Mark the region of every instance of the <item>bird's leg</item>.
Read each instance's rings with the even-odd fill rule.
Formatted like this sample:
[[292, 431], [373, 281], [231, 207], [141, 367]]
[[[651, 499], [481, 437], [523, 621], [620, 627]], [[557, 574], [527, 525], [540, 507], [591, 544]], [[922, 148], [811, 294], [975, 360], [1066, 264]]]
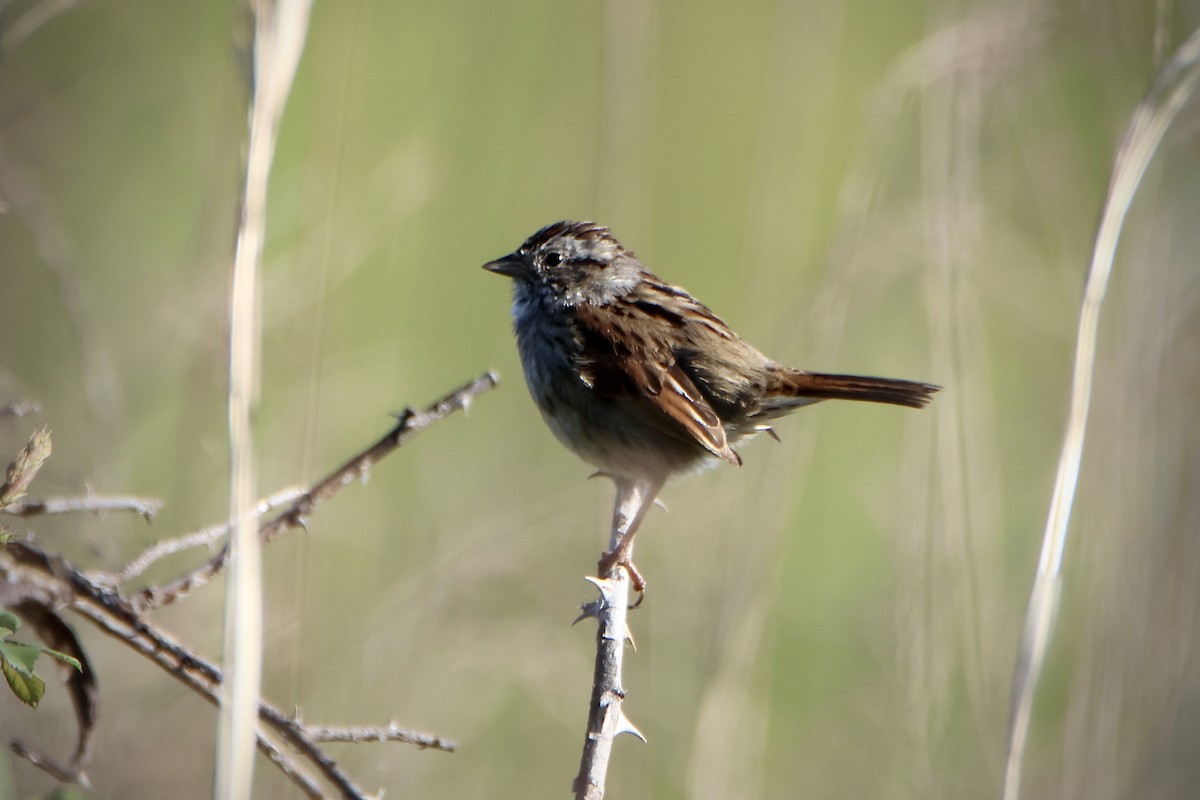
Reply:
[[632, 562], [634, 537], [645, 515], [652, 506], [657, 495], [663, 485], [662, 481], [635, 480], [613, 476], [616, 492], [610, 539], [610, 550], [603, 555], [599, 563], [599, 570], [601, 577], [616, 566], [624, 566], [628, 572], [635, 590], [642, 593], [645, 588], [645, 581]]

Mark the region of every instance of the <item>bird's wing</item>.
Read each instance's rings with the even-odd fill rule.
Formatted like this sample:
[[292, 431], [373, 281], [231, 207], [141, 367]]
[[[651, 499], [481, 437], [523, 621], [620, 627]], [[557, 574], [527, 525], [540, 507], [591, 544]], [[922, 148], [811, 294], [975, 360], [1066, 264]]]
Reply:
[[688, 373], [677, 361], [670, 341], [676, 338], [671, 329], [684, 324], [679, 315], [648, 300], [613, 304], [598, 308], [581, 303], [575, 310], [580, 334], [588, 344], [583, 350], [598, 354], [581, 367], [584, 378], [602, 398], [632, 400], [635, 406], [647, 404], [682, 428], [687, 435], [716, 456], [734, 465], [741, 465], [741, 459], [729, 445], [722, 420]]

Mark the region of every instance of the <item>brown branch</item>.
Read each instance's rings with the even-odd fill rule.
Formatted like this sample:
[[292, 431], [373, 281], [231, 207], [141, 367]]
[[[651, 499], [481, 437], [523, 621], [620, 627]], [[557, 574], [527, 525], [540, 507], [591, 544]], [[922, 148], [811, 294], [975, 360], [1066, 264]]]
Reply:
[[[225, 549], [201, 568], [164, 589], [152, 587], [129, 599], [116, 590], [114, 576], [108, 573], [85, 574], [62, 558], [48, 554], [29, 541], [14, 541], [0, 547], [0, 587], [47, 608], [69, 608], [148, 659], [214, 705], [220, 704], [219, 688], [224, 678], [219, 667], [194, 653], [143, 618], [142, 611], [171, 602], [207, 582], [223, 568], [228, 557]], [[357, 728], [309, 727], [260, 699], [257, 748], [309, 797], [318, 798], [328, 796], [316, 775], [335, 788], [341, 796], [355, 800], [367, 800], [367, 796], [320, 746], [323, 741], [404, 741], [421, 747], [453, 751], [456, 745], [438, 737], [408, 732], [391, 723], [385, 728]], [[306, 517], [348, 483], [365, 476], [370, 467], [416, 434], [458, 409], [465, 410], [475, 397], [497, 385], [498, 377], [488, 372], [421, 411], [405, 410], [389, 434], [352, 458], [301, 495], [285, 511], [263, 524], [258, 531], [265, 544], [290, 527], [303, 527]], [[86, 781], [81, 765], [67, 769], [21, 743], [12, 742], [13, 751], [39, 768], [64, 779]], [[149, 550], [125, 568], [135, 574], [165, 553], [185, 548], [195, 536], [209, 537], [214, 529], [228, 530], [225, 524]], [[15, 462], [4, 485], [23, 490], [25, 469]], [[315, 769], [315, 776], [289, 752], [282, 749], [277, 739], [285, 742]], [[97, 509], [76, 504], [70, 511], [93, 511]]]
[[10, 504], [3, 509], [4, 513], [20, 517], [27, 517], [44, 514], [92, 513], [96, 514], [115, 511], [135, 513], [148, 521], [160, 510], [163, 504], [160, 499], [131, 496], [122, 496], [86, 495], [88, 496], [47, 498], [39, 500], [24, 500]]
[[[421, 431], [457, 410], [466, 410], [475, 397], [495, 387], [499, 379], [494, 373], [488, 372], [448, 394], [421, 412], [407, 409], [399, 415], [397, 424], [382, 438], [350, 459], [317, 483], [288, 508], [259, 527], [259, 535], [264, 545], [288, 529], [304, 526], [306, 518], [320, 505], [333, 497], [345, 486], [366, 476], [372, 466]], [[133, 607], [139, 611], [153, 610], [172, 603], [209, 583], [228, 564], [229, 552], [227, 544], [210, 561], [174, 582], [161, 587], [148, 587], [133, 598]]]
[[[169, 674], [216, 706], [220, 703], [218, 689], [224, 677], [220, 668], [189, 650], [140, 616], [129, 601], [107, 587], [94, 582], [63, 559], [46, 553], [28, 541], [15, 541], [0, 549], [0, 573], [7, 583], [21, 585], [30, 596], [37, 595], [43, 602], [66, 606], [95, 624], [103, 631], [151, 660]], [[307, 733], [300, 724], [269, 703], [260, 701], [259, 717], [265, 725], [295, 748], [343, 797], [359, 800], [368, 798]], [[310, 797], [318, 798], [327, 796], [314, 778], [260, 731], [258, 737], [258, 748]], [[34, 752], [42, 768], [54, 766]]]
[[[71, 608], [94, 623], [102, 630], [153, 661], [168, 673], [216, 707], [220, 704], [219, 687], [222, 675], [219, 668], [176, 643], [153, 626], [138, 619], [125, 600], [120, 607], [114, 609], [106, 598], [116, 598], [116, 594], [106, 594], [99, 597], [84, 597], [71, 604]], [[325, 798], [327, 794], [314, 776], [304, 769], [261, 730], [257, 738], [258, 749], [310, 798]], [[346, 785], [349, 781], [339, 771], [328, 777], [331, 783]], [[350, 784], [353, 790], [342, 795], [357, 800], [366, 796]], [[271, 708], [266, 702], [260, 702], [260, 717], [265, 708]]]
[[77, 783], [87, 789], [92, 788], [86, 776], [78, 764], [64, 765], [34, 749], [28, 746], [19, 740], [12, 740], [9, 745], [11, 751], [17, 756], [27, 761], [36, 768], [49, 775], [61, 783]]

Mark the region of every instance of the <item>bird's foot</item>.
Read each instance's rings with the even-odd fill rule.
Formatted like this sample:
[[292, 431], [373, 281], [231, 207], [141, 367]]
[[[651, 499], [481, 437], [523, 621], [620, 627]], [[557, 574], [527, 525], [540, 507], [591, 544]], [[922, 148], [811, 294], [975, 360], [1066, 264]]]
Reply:
[[640, 606], [645, 595], [646, 583], [645, 579], [629, 557], [627, 551], [620, 546], [604, 553], [598, 564], [598, 574], [602, 577], [607, 576], [609, 572], [618, 567], [624, 568], [628, 574], [633, 588], [639, 595], [637, 602], [633, 604], [631, 608]]

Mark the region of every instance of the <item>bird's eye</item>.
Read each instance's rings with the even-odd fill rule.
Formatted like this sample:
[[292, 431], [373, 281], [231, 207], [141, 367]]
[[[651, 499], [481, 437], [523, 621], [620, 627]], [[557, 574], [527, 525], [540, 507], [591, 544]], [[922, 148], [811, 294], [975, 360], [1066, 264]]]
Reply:
[[560, 265], [562, 262], [563, 258], [561, 254], [557, 252], [550, 252], [545, 256], [544, 260], [545, 266], [554, 267]]

